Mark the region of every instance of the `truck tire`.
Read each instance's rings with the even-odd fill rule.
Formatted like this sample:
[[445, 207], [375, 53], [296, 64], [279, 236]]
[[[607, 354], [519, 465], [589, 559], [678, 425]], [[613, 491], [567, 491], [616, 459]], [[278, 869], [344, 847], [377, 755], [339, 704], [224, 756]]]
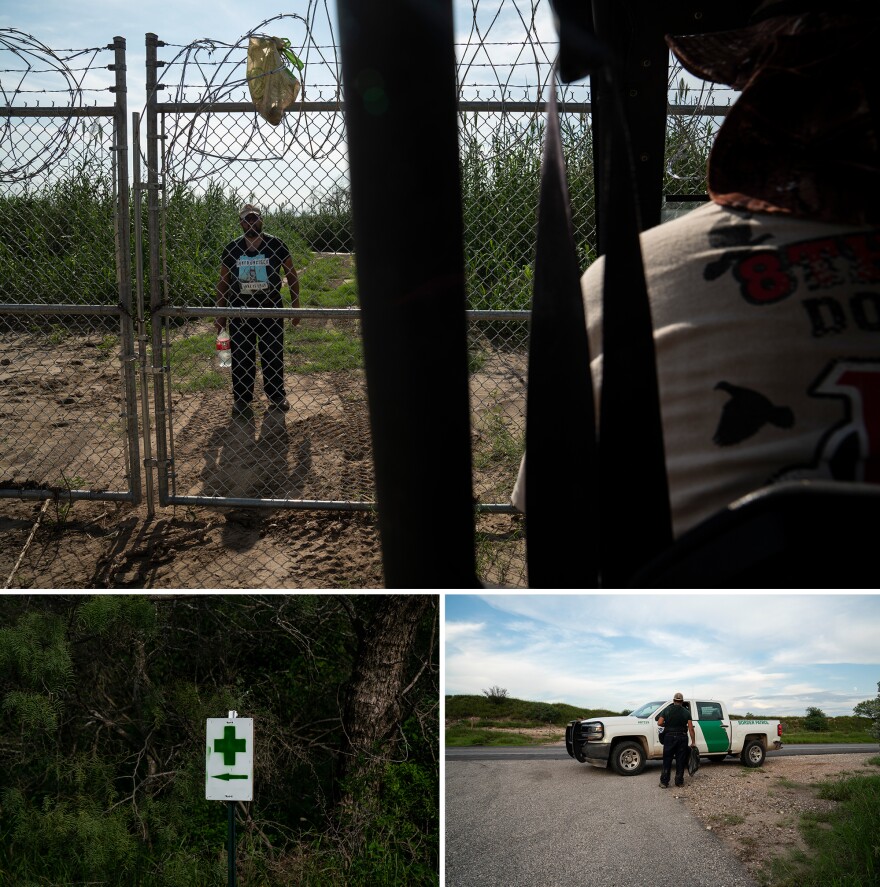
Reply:
[[641, 773], [646, 763], [646, 756], [643, 748], [640, 743], [632, 741], [624, 741], [615, 746], [612, 752], [611, 759], [612, 768], [621, 776], [632, 776]]
[[764, 762], [766, 753], [763, 744], [757, 740], [747, 740], [742, 750], [740, 757], [743, 766], [755, 768], [761, 766]]

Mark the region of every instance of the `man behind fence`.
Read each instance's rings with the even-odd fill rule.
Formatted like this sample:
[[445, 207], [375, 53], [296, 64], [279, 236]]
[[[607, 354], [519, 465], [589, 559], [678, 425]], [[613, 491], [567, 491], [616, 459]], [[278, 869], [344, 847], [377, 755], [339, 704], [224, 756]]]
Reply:
[[[263, 234], [263, 220], [259, 209], [250, 203], [241, 208], [239, 215], [243, 236], [229, 243], [223, 250], [217, 293], [217, 307], [281, 308], [281, 269], [283, 269], [290, 292], [292, 308], [299, 308], [299, 282], [289, 249], [281, 239], [269, 234]], [[290, 407], [284, 389], [283, 318], [231, 317], [229, 322], [232, 362], [233, 415], [241, 415], [249, 410], [254, 391], [257, 351], [259, 351], [264, 390], [272, 408], [287, 412]], [[218, 316], [214, 324], [218, 332], [226, 327], [227, 318]], [[293, 317], [290, 324], [297, 327], [300, 318]]]

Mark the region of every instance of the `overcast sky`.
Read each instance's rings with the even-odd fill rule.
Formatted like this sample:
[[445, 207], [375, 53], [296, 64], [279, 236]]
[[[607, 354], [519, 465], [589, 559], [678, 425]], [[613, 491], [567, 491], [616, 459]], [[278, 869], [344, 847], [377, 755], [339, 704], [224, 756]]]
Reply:
[[796, 595], [766, 593], [755, 595], [526, 595], [447, 595], [445, 629], [445, 694], [477, 694], [494, 685], [506, 688], [510, 697], [545, 702], [563, 702], [587, 708], [632, 709], [644, 702], [681, 691], [725, 700], [737, 714], [803, 715], [808, 706], [817, 706], [829, 715], [849, 715], [857, 702], [876, 696], [880, 672], [880, 595]]
[[[0, 14], [0, 27], [24, 31], [52, 49], [76, 49], [106, 45], [117, 35], [127, 39], [129, 111], [141, 110], [144, 102], [144, 37], [147, 32], [154, 32], [165, 43], [184, 46], [203, 38], [234, 44], [245, 34], [279, 13], [295, 14], [309, 23], [315, 40], [324, 45], [339, 41], [335, 0], [313, 0], [274, 5], [244, 4], [221, 0], [181, 0], [137, 3], [130, 0], [88, 0], [73, 4], [56, 0], [4, 0]], [[549, 0], [541, 0], [535, 22], [531, 23], [531, 3], [527, 0], [477, 0], [477, 19], [481, 36], [494, 44], [492, 55], [494, 61], [528, 62], [529, 52], [523, 55], [522, 46], [529, 28], [550, 43], [556, 40]], [[456, 42], [476, 42], [480, 37], [472, 30], [473, 6], [471, 0], [454, 0]], [[274, 35], [289, 38], [295, 48], [305, 40], [305, 25], [289, 19], [269, 30]], [[485, 55], [471, 54], [467, 59], [475, 65], [469, 72], [469, 82], [492, 81], [492, 77], [479, 66], [487, 61]], [[169, 60], [177, 53], [177, 48], [160, 49], [160, 59]], [[110, 103], [109, 97], [98, 104]]]

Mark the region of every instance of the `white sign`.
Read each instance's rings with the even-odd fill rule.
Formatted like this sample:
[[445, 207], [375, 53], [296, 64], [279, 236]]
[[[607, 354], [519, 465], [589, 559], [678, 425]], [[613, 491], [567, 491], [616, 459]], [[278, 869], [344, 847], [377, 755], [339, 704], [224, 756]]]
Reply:
[[253, 801], [253, 718], [238, 718], [236, 712], [230, 712], [228, 718], [207, 718], [206, 737], [206, 799], [226, 801]]

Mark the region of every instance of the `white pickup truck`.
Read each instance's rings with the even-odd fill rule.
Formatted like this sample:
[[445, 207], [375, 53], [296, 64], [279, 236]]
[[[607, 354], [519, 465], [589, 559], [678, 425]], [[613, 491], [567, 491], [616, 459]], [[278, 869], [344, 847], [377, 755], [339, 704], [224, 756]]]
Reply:
[[[663, 751], [657, 719], [673, 704], [671, 700], [660, 700], [647, 703], [626, 716], [602, 717], [569, 722], [566, 729], [566, 747], [570, 756], [598, 767], [611, 767], [620, 775], [628, 776], [640, 773], [649, 759], [662, 759]], [[734, 720], [729, 716], [726, 705], [716, 700], [696, 698], [684, 701], [693, 722], [697, 746], [701, 755], [713, 760], [721, 760], [730, 755], [738, 755], [744, 767], [758, 767], [762, 765], [768, 748], [778, 749], [782, 747], [782, 725], [780, 721], [757, 718]]]

